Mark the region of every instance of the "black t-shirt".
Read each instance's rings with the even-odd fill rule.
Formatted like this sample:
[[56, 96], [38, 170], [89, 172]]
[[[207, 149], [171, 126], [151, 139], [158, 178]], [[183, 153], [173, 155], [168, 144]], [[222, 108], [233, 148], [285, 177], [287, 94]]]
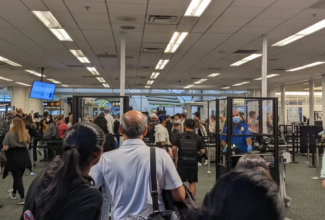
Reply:
[[[68, 190], [68, 194], [57, 203], [46, 216], [46, 220], [70, 220], [74, 219], [83, 220], [97, 220], [100, 218], [102, 205], [102, 196], [98, 189], [94, 188], [90, 184], [84, 183], [78, 179], [76, 179], [70, 183], [72, 184], [67, 185]], [[37, 185], [39, 178], [38, 176], [31, 184], [26, 197], [23, 213], [27, 210], [30, 210], [34, 216], [36, 220], [39, 219], [38, 215], [39, 215], [37, 207], [42, 199], [39, 195], [41, 190]], [[23, 220], [23, 216], [21, 216], [20, 220]]]
[[183, 134], [186, 133], [186, 136], [190, 136], [192, 138], [190, 139], [195, 139], [197, 143], [197, 150], [200, 151], [201, 149], [205, 149], [205, 145], [202, 137], [198, 135], [193, 132], [185, 131], [187, 132], [181, 133], [176, 134], [173, 141], [173, 145], [179, 147], [180, 147], [180, 139], [182, 139]]

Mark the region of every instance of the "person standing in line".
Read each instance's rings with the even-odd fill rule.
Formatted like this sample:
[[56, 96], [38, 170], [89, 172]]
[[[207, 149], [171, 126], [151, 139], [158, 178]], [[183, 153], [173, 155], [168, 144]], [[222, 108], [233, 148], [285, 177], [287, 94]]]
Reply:
[[209, 132], [215, 136], [216, 132], [216, 117], [215, 115], [211, 115], [210, 117], [209, 126]]
[[68, 124], [69, 124], [70, 118], [70, 117], [72, 114], [73, 113], [69, 112], [67, 117], [65, 117], [65, 123]]
[[173, 143], [173, 154], [175, 158], [175, 165], [179, 174], [183, 182], [189, 182], [189, 189], [195, 197], [196, 193], [196, 182], [198, 182], [198, 151], [204, 155], [205, 151], [203, 138], [194, 133], [195, 123], [193, 119], [187, 119], [185, 122], [186, 127], [186, 131], [176, 135], [176, 138]]
[[66, 132], [69, 128], [67, 124], [66, 125], [64, 115], [60, 115], [57, 117], [57, 121], [56, 124], [58, 127], [58, 132], [57, 136], [59, 139], [63, 139], [65, 136]]
[[168, 131], [166, 127], [167, 123], [167, 116], [163, 114], [159, 116], [159, 124], [155, 126], [155, 145], [162, 148], [166, 150], [168, 150], [168, 146], [170, 145], [169, 135]]
[[110, 134], [114, 134], [113, 129], [114, 131], [114, 120], [112, 116], [111, 117], [110, 112], [108, 108], [105, 108], [104, 111], [105, 119], [107, 120], [107, 124], [108, 130]]
[[186, 117], [185, 113], [181, 113], [183, 114], [180, 114], [181, 126], [181, 132], [184, 132], [185, 130], [185, 126], [184, 126], [186, 118]]
[[221, 132], [222, 131], [224, 126], [225, 126], [226, 122], [226, 118], [221, 114], [219, 116], [219, 130], [220, 128], [219, 132]]
[[[28, 115], [26, 118], [25, 122], [25, 126], [28, 131], [28, 132], [30, 136], [31, 138], [33, 133], [32, 130], [33, 129], [37, 129], [37, 125], [33, 122], [32, 116]], [[33, 151], [33, 166], [36, 167], [37, 167], [37, 148], [35, 147], [31, 148], [33, 149], [28, 149]], [[37, 144], [37, 140], [34, 140], [34, 146], [38, 145]]]
[[6, 152], [7, 161], [3, 177], [5, 179], [9, 172], [11, 172], [13, 177], [13, 190], [8, 191], [10, 195], [11, 199], [17, 199], [16, 194], [18, 190], [18, 192], [21, 198], [19, 205], [23, 205], [25, 196], [24, 193], [23, 176], [26, 168], [29, 168], [31, 171], [31, 166], [32, 166], [30, 158], [28, 152], [30, 137], [24, 123], [22, 119], [18, 118], [13, 118], [10, 130], [6, 135], [3, 142], [3, 148]]
[[[207, 137], [207, 133], [204, 126], [202, 125], [201, 124], [199, 120], [198, 119], [194, 119], [195, 127], [195, 133], [200, 136], [204, 141], [204, 137]], [[206, 153], [202, 154], [203, 153], [199, 152], [198, 165], [198, 166], [202, 166], [202, 159], [205, 158], [205, 162], [204, 165], [207, 165], [208, 163], [208, 159]]]
[[[147, 119], [141, 112], [132, 110], [124, 114], [121, 119], [120, 133], [123, 135], [124, 141], [121, 147], [115, 150], [103, 154], [98, 164], [91, 168], [90, 175], [94, 180], [96, 189], [105, 184], [107, 192], [106, 195], [111, 202], [111, 206], [112, 220], [119, 220], [131, 215], [136, 215], [149, 216], [153, 211], [153, 206], [151, 190], [150, 148], [142, 141], [147, 132]], [[171, 157], [162, 149], [156, 148], [156, 160], [157, 190], [159, 201], [159, 210], [164, 212], [165, 208], [162, 195], [162, 190], [170, 190], [174, 201], [183, 201], [185, 198], [185, 189], [172, 161]]]

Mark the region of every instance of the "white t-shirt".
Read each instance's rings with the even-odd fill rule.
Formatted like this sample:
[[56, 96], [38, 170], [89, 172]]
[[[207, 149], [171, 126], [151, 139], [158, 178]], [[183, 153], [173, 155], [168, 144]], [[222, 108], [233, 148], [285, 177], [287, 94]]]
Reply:
[[[151, 192], [150, 157], [150, 149], [141, 139], [129, 139], [124, 141], [121, 147], [113, 151], [107, 152], [103, 154], [98, 164], [92, 167], [89, 175], [95, 180], [95, 187], [98, 188], [105, 183], [108, 198], [111, 202], [112, 220], [120, 220], [128, 215], [133, 214], [145, 216], [149, 216], [153, 212]], [[169, 190], [179, 188], [183, 184], [179, 176], [172, 160], [165, 150], [156, 148], [156, 166], [159, 201], [159, 206], [161, 211], [165, 211], [162, 195], [162, 189]]]
[[159, 124], [155, 126], [155, 145], [158, 142], [164, 142], [167, 144], [165, 145], [170, 145], [169, 136], [167, 128], [162, 125], [163, 124]]
[[114, 126], [114, 121], [113, 117], [109, 114], [105, 115], [105, 118], [107, 121], [108, 130], [110, 134], [114, 134], [113, 130]]

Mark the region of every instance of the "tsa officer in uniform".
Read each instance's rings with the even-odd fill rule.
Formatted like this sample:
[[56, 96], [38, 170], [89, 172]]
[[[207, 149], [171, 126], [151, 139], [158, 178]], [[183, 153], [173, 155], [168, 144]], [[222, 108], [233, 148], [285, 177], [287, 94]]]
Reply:
[[[236, 135], [250, 135], [252, 134], [250, 130], [249, 129], [249, 125], [246, 124], [240, 121], [240, 116], [238, 111], [234, 110], [233, 111], [233, 119], [232, 117], [233, 125], [233, 134]], [[232, 136], [231, 138], [232, 144], [235, 144], [238, 149], [242, 152], [248, 152], [248, 153], [252, 151], [252, 136]], [[226, 143], [227, 137], [226, 135], [221, 135], [221, 145], [223, 148], [225, 152], [226, 150]], [[225, 125], [223, 129], [223, 130], [222, 134], [227, 134], [227, 125]]]

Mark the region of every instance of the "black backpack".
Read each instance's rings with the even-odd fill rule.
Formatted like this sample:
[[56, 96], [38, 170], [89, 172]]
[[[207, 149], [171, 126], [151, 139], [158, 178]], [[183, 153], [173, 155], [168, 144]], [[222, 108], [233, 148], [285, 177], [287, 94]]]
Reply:
[[178, 149], [179, 160], [178, 158], [178, 160], [179, 164], [188, 165], [190, 165], [197, 164], [198, 160], [198, 156], [197, 139], [196, 141], [197, 134], [194, 135], [196, 136], [191, 137], [187, 132], [185, 133], [179, 133], [180, 139], [179, 138], [180, 145]]

